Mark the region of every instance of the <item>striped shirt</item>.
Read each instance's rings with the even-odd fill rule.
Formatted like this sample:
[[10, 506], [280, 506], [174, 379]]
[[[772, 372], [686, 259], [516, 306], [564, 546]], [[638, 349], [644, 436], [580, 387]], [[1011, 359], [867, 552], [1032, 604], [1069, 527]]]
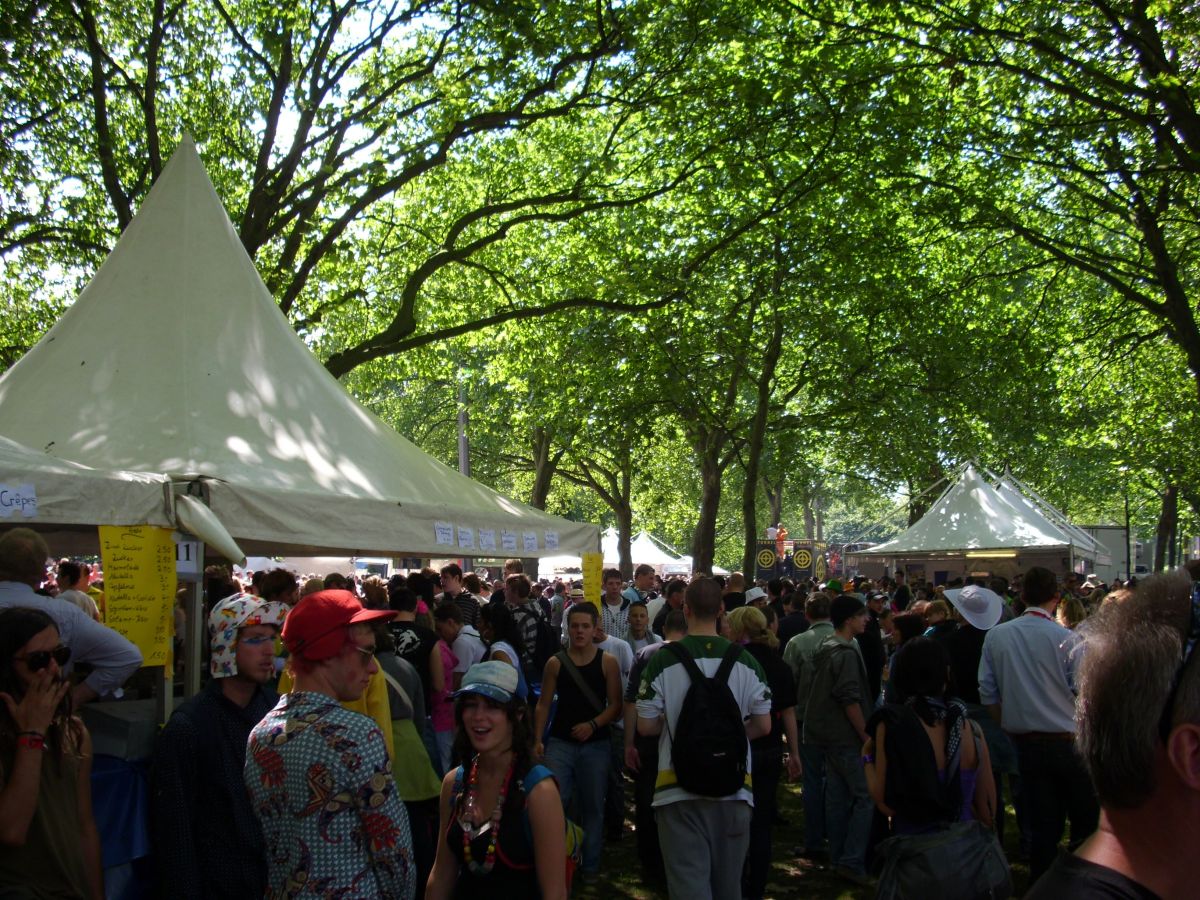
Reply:
[[[639, 718], [654, 719], [665, 714], [666, 725], [659, 737], [658, 772], [652, 806], [658, 807], [683, 800], [709, 799], [685, 790], [676, 783], [671, 752], [671, 734], [675, 729], [691, 680], [684, 666], [671, 651], [661, 650], [652, 656], [643, 673], [637, 703]], [[770, 714], [771, 694], [762, 666], [744, 649], [729, 676], [728, 684], [745, 718]], [[729, 642], [720, 636], [690, 635], [680, 641], [690, 651], [701, 671], [709, 678], [716, 673]], [[747, 774], [743, 787], [736, 793], [720, 800], [740, 800], [753, 805], [750, 769], [750, 743], [746, 740]]]

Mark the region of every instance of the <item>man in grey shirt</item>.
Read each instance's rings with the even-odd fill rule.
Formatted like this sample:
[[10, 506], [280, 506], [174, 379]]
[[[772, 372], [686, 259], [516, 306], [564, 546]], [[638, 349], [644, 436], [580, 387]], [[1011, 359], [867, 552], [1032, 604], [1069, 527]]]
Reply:
[[44, 580], [49, 549], [42, 537], [30, 529], [14, 528], [0, 536], [0, 608], [25, 607], [42, 610], [54, 620], [62, 641], [71, 651], [71, 663], [85, 663], [93, 667], [93, 671], [71, 691], [74, 707], [117, 690], [142, 664], [143, 658], [137, 647], [120, 634], [96, 621], [74, 604], [42, 596], [35, 592]]

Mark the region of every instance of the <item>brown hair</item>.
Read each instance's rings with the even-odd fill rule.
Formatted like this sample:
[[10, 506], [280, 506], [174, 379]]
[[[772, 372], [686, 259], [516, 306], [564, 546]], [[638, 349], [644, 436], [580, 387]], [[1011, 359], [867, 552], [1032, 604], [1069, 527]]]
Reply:
[[296, 577], [290, 571], [280, 568], [276, 568], [264, 573], [260, 582], [260, 595], [267, 600], [273, 600], [284, 594], [290, 593], [296, 590], [298, 586]]
[[687, 608], [691, 610], [693, 617], [702, 621], [715, 621], [723, 608], [722, 591], [719, 585], [711, 579], [700, 579], [691, 583], [686, 590], [684, 602]]
[[13, 528], [0, 537], [0, 575], [19, 582], [40, 584], [46, 577], [46, 562], [49, 556], [49, 549], [44, 539], [36, 532], [27, 528]]
[[599, 620], [599, 614], [595, 605], [589, 601], [582, 601], [574, 604], [568, 609], [567, 616], [569, 622], [571, 616], [578, 614], [587, 614], [592, 621], [593, 625], [597, 624]]

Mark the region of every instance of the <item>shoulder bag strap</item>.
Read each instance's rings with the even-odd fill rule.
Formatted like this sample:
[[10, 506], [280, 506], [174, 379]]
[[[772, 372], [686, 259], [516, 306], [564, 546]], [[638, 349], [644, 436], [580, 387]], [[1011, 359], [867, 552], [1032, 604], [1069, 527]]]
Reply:
[[[580, 671], [570, 658], [566, 651], [559, 651], [555, 656], [560, 662], [560, 668], [566, 671], [580, 690], [584, 697], [597, 711], [597, 715], [602, 714], [608, 705], [602, 702], [585, 681]], [[604, 653], [600, 649], [597, 653]]]
[[409, 709], [413, 709], [413, 698], [408, 696], [408, 691], [404, 690], [403, 685], [394, 678], [390, 676], [383, 666], [380, 666], [378, 671], [383, 673], [383, 677], [388, 686], [400, 696], [401, 700], [407, 703]]
[[411, 698], [400, 683], [384, 669], [380, 666], [380, 671], [389, 687], [395, 691], [408, 708], [410, 719], [415, 713], [415, 709], [413, 704]]

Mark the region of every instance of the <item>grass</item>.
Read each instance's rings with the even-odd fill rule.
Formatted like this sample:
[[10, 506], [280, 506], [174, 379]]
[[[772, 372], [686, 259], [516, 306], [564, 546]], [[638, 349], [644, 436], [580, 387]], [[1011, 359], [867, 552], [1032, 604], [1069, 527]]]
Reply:
[[[774, 827], [772, 839], [772, 865], [766, 893], [767, 898], [819, 900], [849, 898], [853, 900], [869, 900], [874, 897], [874, 889], [857, 887], [839, 878], [826, 868], [795, 857], [790, 851], [803, 843], [803, 808], [800, 785], [783, 781], [779, 789], [779, 813], [789, 824]], [[626, 831], [622, 841], [605, 843], [599, 882], [585, 892], [575, 891], [576, 897], [631, 898], [635, 900], [654, 900], [666, 897], [666, 889], [649, 886], [643, 881], [636, 853], [636, 839], [632, 829], [633, 816], [631, 783], [626, 781]], [[1012, 865], [1015, 896], [1020, 897], [1028, 887], [1028, 866], [1017, 862]], [[1010, 860], [1016, 859], [1015, 841], [1012, 837], [1015, 819], [1010, 806], [1008, 815], [1006, 851]]]

